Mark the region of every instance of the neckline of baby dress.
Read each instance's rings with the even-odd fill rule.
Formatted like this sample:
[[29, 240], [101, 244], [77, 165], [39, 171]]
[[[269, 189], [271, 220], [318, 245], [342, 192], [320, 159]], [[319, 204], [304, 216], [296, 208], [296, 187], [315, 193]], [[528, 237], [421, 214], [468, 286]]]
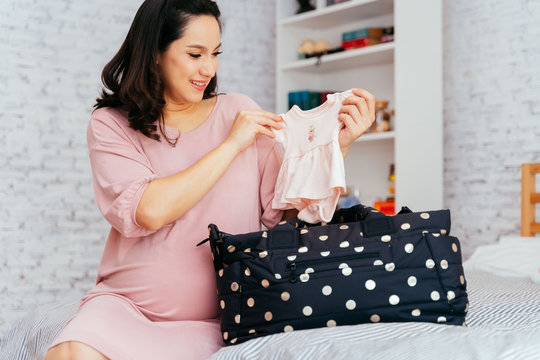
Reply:
[[330, 108], [334, 105], [334, 99], [329, 99], [327, 101], [315, 108], [308, 110], [301, 110], [299, 106], [295, 104], [291, 109], [292, 112], [299, 117], [301, 117], [307, 119], [313, 119], [315, 114], [316, 115], [320, 115], [326, 110]]

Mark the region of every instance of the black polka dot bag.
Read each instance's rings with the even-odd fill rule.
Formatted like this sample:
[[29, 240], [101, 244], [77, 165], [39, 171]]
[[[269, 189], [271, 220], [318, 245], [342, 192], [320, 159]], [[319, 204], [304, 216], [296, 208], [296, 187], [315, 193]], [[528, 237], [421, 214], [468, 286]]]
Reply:
[[210, 241], [216, 273], [223, 339], [226, 344], [237, 344], [256, 337], [311, 328], [382, 322], [429, 322], [464, 326], [468, 302], [459, 240], [450, 235], [450, 210], [414, 212], [405, 207], [395, 216], [387, 216], [371, 208], [360, 205], [336, 211], [331, 222], [325, 225], [304, 223], [296, 218], [284, 221], [270, 230], [236, 235], [220, 232], [215, 224], [209, 224], [210, 237], [202, 242]]

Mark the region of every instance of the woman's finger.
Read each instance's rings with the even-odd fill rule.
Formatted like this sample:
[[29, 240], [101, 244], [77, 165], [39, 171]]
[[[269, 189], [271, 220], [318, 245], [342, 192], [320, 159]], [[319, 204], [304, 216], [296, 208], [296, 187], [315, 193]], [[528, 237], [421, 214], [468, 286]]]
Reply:
[[269, 118], [262, 116], [258, 116], [260, 117], [256, 117], [255, 120], [258, 124], [268, 126], [278, 130], [281, 129], [282, 129], [283, 126], [277, 121], [273, 119], [269, 119]]
[[341, 113], [340, 115], [339, 113], [338, 120], [341, 121], [345, 126], [345, 127], [351, 131], [351, 133], [355, 133], [356, 128], [358, 128], [358, 124], [356, 123], [352, 117], [352, 116], [347, 113]]
[[352, 96], [347, 98], [346, 98], [343, 104], [352, 104], [358, 108], [361, 114], [365, 116], [369, 114], [369, 107], [367, 103], [367, 100], [361, 97], [357, 96]]
[[370, 113], [373, 114], [375, 113], [375, 98], [373, 94], [372, 94], [368, 91], [364, 89], [357, 88], [353, 88], [352, 90], [353, 94], [354, 94], [364, 99], [365, 99], [366, 102]]
[[341, 108], [339, 113], [349, 114], [357, 124], [359, 121], [360, 123], [362, 115], [358, 105], [354, 104], [356, 105], [346, 105]]
[[268, 128], [262, 125], [258, 125], [257, 129], [259, 134], [262, 134], [272, 138], [275, 138], [275, 134]]

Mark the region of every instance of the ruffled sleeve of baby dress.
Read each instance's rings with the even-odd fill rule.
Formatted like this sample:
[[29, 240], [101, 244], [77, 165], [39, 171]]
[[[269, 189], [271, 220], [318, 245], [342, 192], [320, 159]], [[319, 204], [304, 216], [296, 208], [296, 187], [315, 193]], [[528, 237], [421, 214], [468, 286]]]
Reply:
[[338, 114], [344, 100], [353, 94], [351, 89], [343, 92], [328, 95], [325, 103], [314, 109], [303, 111], [295, 105], [286, 114], [282, 114], [283, 120], [283, 128], [279, 130], [274, 130], [277, 142], [284, 148], [284, 158], [278, 174], [272, 206], [276, 209], [295, 209], [299, 210], [298, 218], [308, 223], [329, 222], [334, 214], [340, 194], [345, 190], [345, 174], [343, 157], [339, 145], [339, 133], [343, 125], [338, 119]]

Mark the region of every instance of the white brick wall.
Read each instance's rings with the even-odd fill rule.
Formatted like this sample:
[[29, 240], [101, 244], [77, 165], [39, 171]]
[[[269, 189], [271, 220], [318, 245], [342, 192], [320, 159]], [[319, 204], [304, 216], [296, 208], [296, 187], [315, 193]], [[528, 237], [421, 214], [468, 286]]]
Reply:
[[[108, 229], [94, 203], [85, 139], [85, 129], [99, 86], [100, 70], [118, 48], [141, 1], [128, 0], [79, 2], [67, 0], [4, 0], [0, 12], [0, 166], [2, 173], [0, 180], [0, 333], [12, 322], [38, 304], [80, 297], [92, 287]], [[478, 244], [493, 242], [502, 234], [518, 233], [520, 168], [521, 162], [540, 161], [539, 121], [540, 111], [540, 42], [540, 6], [538, 1], [488, 0], [481, 2], [454, 0], [444, 2], [445, 120], [445, 203], [453, 212], [453, 232], [461, 238], [467, 255]], [[266, 0], [217, 0], [224, 15], [223, 52], [220, 67], [220, 91], [246, 93], [266, 109], [274, 110], [274, 3]]]
[[452, 210], [453, 232], [460, 238], [467, 257], [477, 245], [494, 242], [502, 235], [520, 234], [520, 200], [521, 162], [540, 162], [540, 41], [540, 2], [535, 0], [497, 0], [481, 1], [453, 0], [444, 2], [444, 101], [445, 137], [444, 150], [445, 206]]
[[[104, 65], [118, 49], [126, 34], [137, 9], [143, 1], [123, 0], [110, 1], [104, 0], [83, 1], [57, 0], [4, 0], [0, 9], [0, 161], [2, 174], [0, 181], [0, 334], [16, 319], [35, 306], [43, 303], [79, 298], [93, 286], [108, 229], [94, 202], [85, 133], [92, 106], [100, 88], [100, 75]], [[266, 109], [274, 110], [274, 66], [273, 50], [274, 28], [274, 3], [262, 0], [220, 0], [224, 23], [223, 53], [220, 68], [219, 90], [225, 92], [242, 92], [250, 96]]]

